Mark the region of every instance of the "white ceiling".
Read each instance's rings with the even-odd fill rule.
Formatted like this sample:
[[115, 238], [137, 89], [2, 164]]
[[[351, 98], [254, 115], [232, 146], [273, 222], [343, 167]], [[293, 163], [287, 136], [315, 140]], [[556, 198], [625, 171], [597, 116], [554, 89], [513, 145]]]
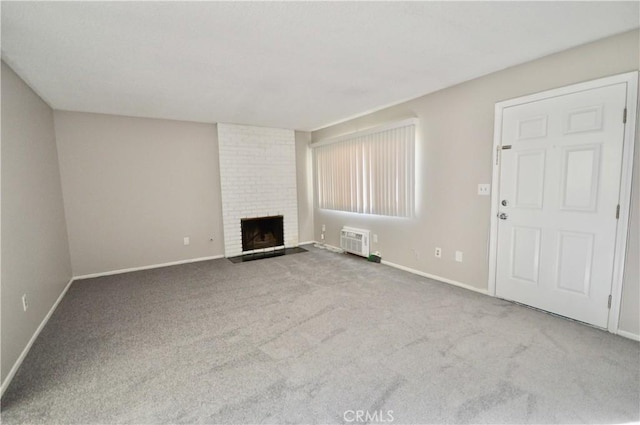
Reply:
[[305, 130], [312, 130], [539, 57], [640, 26], [638, 2], [280, 2], [1, 2], [2, 57], [55, 109], [207, 122], [225, 122]]

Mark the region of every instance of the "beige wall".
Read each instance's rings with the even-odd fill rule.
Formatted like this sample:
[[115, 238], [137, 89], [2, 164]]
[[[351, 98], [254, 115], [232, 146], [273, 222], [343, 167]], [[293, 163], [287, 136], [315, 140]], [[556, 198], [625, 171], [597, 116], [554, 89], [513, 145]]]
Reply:
[[[2, 255], [1, 282], [1, 375], [4, 390], [5, 380], [23, 350], [68, 283], [72, 275], [71, 270], [54, 130], [53, 110], [19, 78], [3, 61], [1, 67], [2, 110], [1, 147], [1, 251]], [[21, 296], [27, 294], [28, 308], [24, 313]]]
[[[55, 111], [55, 123], [73, 272], [76, 276], [224, 254], [217, 135], [216, 125], [176, 121], [148, 119], [98, 114]], [[183, 245], [184, 236], [190, 237], [190, 246]]]
[[313, 187], [311, 161], [311, 150], [309, 145], [311, 140], [311, 133], [307, 132], [295, 131], [296, 153], [297, 198], [298, 202], [298, 220], [299, 224], [298, 239], [301, 242], [308, 242], [314, 240], [313, 224]]
[[[385, 122], [411, 117], [418, 117], [422, 132], [419, 136], [417, 154], [418, 171], [417, 194], [418, 215], [413, 219], [397, 219], [344, 213], [314, 209], [315, 240], [319, 240], [321, 225], [327, 225], [326, 243], [339, 245], [339, 229], [345, 225], [367, 228], [378, 234], [380, 242], [372, 245], [372, 249], [381, 251], [383, 259], [424, 272], [462, 283], [483, 290], [487, 290], [490, 198], [477, 195], [477, 183], [491, 183], [494, 104], [500, 101], [596, 78], [637, 70], [639, 66], [639, 34], [637, 30], [575, 48], [457, 85], [353, 120], [313, 132], [313, 141], [351, 132]], [[626, 274], [620, 329], [639, 334], [639, 320], [637, 271]], [[632, 271], [638, 262], [638, 209], [634, 213], [627, 269]], [[454, 250], [464, 251], [464, 263], [454, 262]], [[436, 259], [432, 253], [437, 245], [443, 249], [442, 259]], [[633, 204], [638, 205], [637, 187]]]

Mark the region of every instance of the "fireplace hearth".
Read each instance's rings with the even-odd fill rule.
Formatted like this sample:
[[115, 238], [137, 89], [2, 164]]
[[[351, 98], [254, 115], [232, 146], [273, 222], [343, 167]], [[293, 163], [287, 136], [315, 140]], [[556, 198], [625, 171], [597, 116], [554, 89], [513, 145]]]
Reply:
[[283, 215], [275, 216], [252, 218], [241, 219], [242, 251], [244, 252], [268, 248], [284, 246], [284, 234]]

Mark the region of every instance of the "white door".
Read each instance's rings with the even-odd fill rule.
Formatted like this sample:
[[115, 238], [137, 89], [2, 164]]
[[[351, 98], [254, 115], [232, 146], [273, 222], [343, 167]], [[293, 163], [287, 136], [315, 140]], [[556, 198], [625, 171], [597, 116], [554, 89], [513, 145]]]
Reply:
[[607, 327], [616, 240], [617, 210], [619, 199], [624, 131], [623, 116], [626, 100], [626, 83], [611, 85], [510, 107], [503, 109], [501, 144], [498, 235], [496, 274], [496, 295], [601, 327]]

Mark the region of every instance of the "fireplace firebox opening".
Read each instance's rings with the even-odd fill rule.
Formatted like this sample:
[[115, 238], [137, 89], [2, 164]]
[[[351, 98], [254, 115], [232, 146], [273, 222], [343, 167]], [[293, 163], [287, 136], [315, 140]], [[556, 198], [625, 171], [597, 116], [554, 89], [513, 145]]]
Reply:
[[243, 252], [260, 249], [284, 246], [284, 234], [283, 215], [275, 216], [241, 219], [242, 245]]

